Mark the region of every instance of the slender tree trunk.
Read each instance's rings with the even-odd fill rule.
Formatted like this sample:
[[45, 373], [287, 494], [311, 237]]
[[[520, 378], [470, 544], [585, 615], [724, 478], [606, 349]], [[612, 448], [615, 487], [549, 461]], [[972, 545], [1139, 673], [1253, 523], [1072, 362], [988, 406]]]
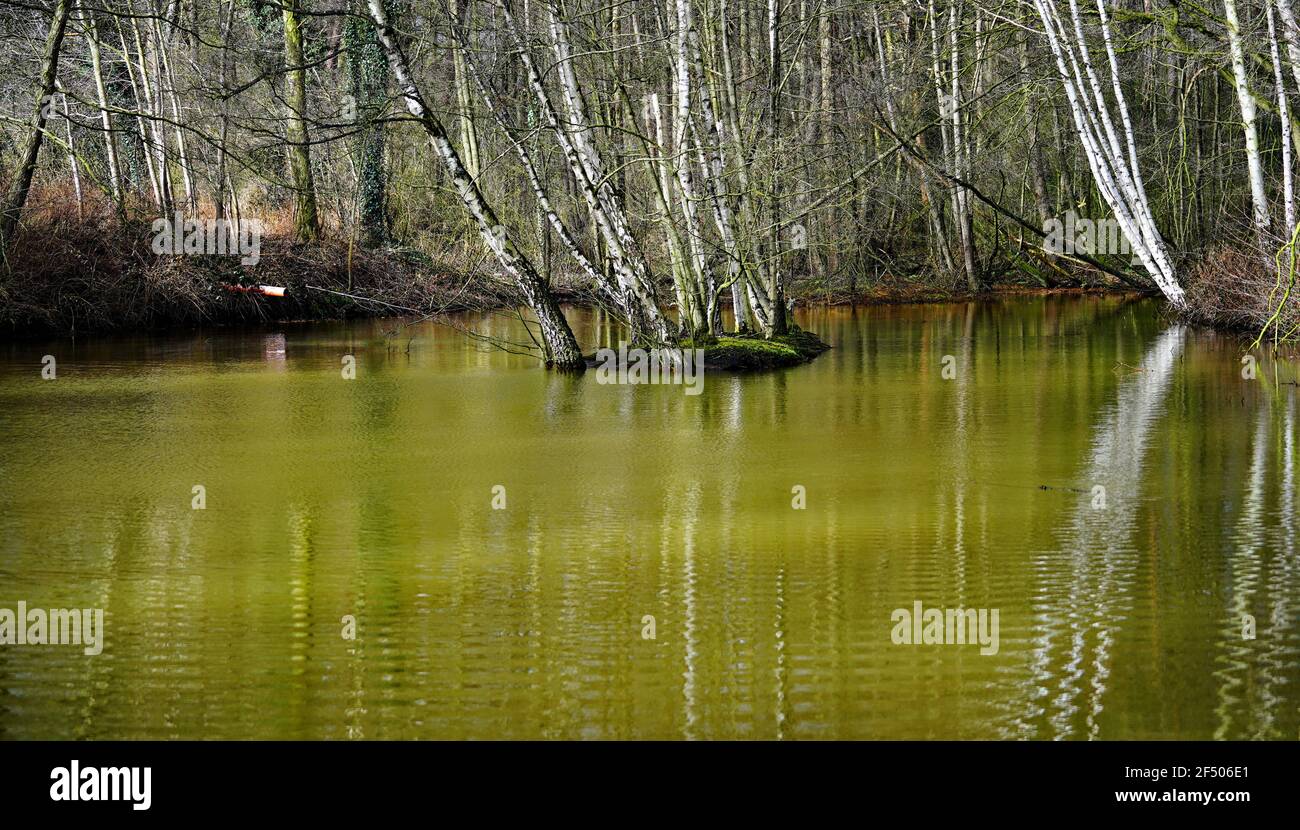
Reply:
[[[145, 38], [141, 33], [138, 17], [131, 17], [130, 22], [134, 40], [137, 65], [140, 77], [140, 88], [144, 92], [143, 102], [146, 108], [148, 133], [146, 143], [149, 153], [151, 167], [155, 172], [159, 210], [164, 215], [171, 214], [173, 198], [168, 158], [167, 134], [162, 122], [161, 86], [157, 80], [158, 74], [155, 60], [146, 60]], [[148, 53], [152, 56], [156, 49], [151, 48]]]
[[771, 321], [768, 336], [787, 334], [788, 326], [786, 316], [781, 229], [781, 196], [779, 139], [781, 107], [781, 70], [782, 62], [780, 46], [781, 0], [768, 0], [768, 38], [769, 42], [768, 103], [769, 146], [770, 158], [769, 255], [770, 265], [768, 295], [771, 299]]
[[0, 249], [7, 247], [17, 229], [35, 171], [41, 145], [43, 141], [48, 112], [56, 88], [59, 53], [65, 34], [71, 6], [69, 0], [55, 0], [50, 26], [44, 46], [34, 110], [29, 122], [30, 128], [19, 153], [19, 163], [13, 174], [0, 217]]
[[357, 160], [357, 210], [362, 245], [372, 248], [386, 243], [389, 237], [387, 202], [388, 181], [385, 159], [386, 127], [381, 118], [387, 103], [387, 67], [384, 55], [371, 24], [354, 16], [345, 23], [344, 40], [347, 48], [349, 76], [358, 122], [354, 150]]
[[514, 279], [529, 306], [537, 317], [549, 363], [559, 369], [583, 372], [585, 364], [574, 335], [546, 284], [532, 263], [516, 245], [475, 181], [469, 174], [438, 118], [425, 104], [398, 43], [396, 34], [389, 24], [382, 0], [367, 0], [369, 12], [376, 25], [377, 35], [407, 109], [421, 124], [451, 179], [465, 207], [477, 222], [484, 241], [493, 252], [502, 268]]
[[516, 130], [506, 122], [504, 113], [471, 53], [464, 46], [464, 34], [457, 32], [466, 61], [467, 72], [478, 88], [487, 111], [499, 125], [520, 160], [543, 218], [543, 231], [547, 223], [553, 229], [563, 245], [591, 282], [601, 290], [622, 313], [628, 314], [624, 305], [626, 298], [617, 282], [600, 271], [583, 250], [575, 237], [553, 206], [541, 173], [534, 161], [533, 155], [516, 135]]
[[136, 113], [135, 120], [141, 151], [142, 161], [147, 172], [154, 203], [160, 213], [166, 215], [166, 209], [162, 187], [153, 163], [153, 147], [146, 122], [147, 95], [141, 93], [146, 81], [143, 76], [138, 81], [127, 44], [121, 17], [115, 16], [117, 30], [123, 65], [126, 69], [134, 100]]
[[236, 0], [229, 0], [222, 26], [219, 60], [218, 87], [221, 93], [221, 100], [219, 110], [220, 128], [214, 189], [215, 214], [217, 219], [225, 219], [227, 211], [227, 162], [230, 119], [229, 114], [228, 89], [231, 66], [229, 47], [230, 34], [233, 24]]
[[[163, 35], [161, 22], [155, 17], [153, 21], [154, 36], [159, 67], [159, 83], [165, 82], [168, 101], [171, 107], [177, 151], [177, 162], [181, 171], [182, 181], [189, 210], [193, 213], [197, 213], [197, 194], [193, 181], [190, 159], [185, 135], [184, 124], [176, 90], [176, 81], [168, 51], [169, 43]], [[162, 106], [160, 98], [158, 111], [162, 112]]]
[[1029, 39], [1027, 33], [1021, 32], [1018, 36], [1018, 55], [1022, 82], [1025, 86], [1025, 124], [1027, 132], [1028, 150], [1028, 162], [1036, 208], [1040, 221], [1045, 225], [1052, 218], [1053, 212], [1048, 194], [1038, 127], [1037, 95], [1034, 91], [1029, 58]]
[[1157, 286], [1174, 307], [1183, 308], [1186, 304], [1184, 292], [1178, 284], [1170, 257], [1157, 227], [1141, 179], [1132, 127], [1120, 82], [1120, 72], [1111, 42], [1108, 18], [1101, 0], [1097, 6], [1102, 36], [1106, 46], [1110, 72], [1111, 90], [1123, 125], [1128, 151], [1127, 156], [1122, 148], [1085, 40], [1077, 0], [1069, 0], [1074, 36], [1067, 32], [1054, 0], [1034, 0], [1074, 119], [1077, 133], [1094, 180], [1128, 240]]
[[1282, 236], [1289, 241], [1295, 228], [1297, 219], [1292, 166], [1292, 130], [1285, 81], [1273, 13], [1272, 0], [1266, 0], [1266, 12], [1271, 61], [1273, 66], [1277, 102], [1281, 127], [1281, 145], [1284, 213], [1285, 225]]
[[[465, 52], [470, 46], [457, 40], [452, 44], [453, 62], [453, 75], [458, 121], [460, 126], [461, 152], [466, 168], [476, 180], [480, 172], [480, 157], [479, 142], [474, 117], [473, 98], [466, 73]], [[463, 26], [467, 32], [472, 30], [468, 23], [472, 10], [465, 0], [447, 0], [448, 14], [452, 17], [454, 26]]]
[[302, 0], [285, 0], [282, 10], [284, 26], [286, 74], [286, 100], [289, 108], [286, 135], [295, 196], [294, 234], [299, 243], [314, 241], [319, 235], [319, 219], [311, 163], [308, 131], [306, 123], [306, 71], [304, 63], [303, 37], [298, 12], [302, 7]]
[[[960, 57], [958, 31], [961, 15], [957, 0], [950, 0], [949, 8], [950, 64], [951, 99], [949, 105], [952, 122], [953, 159], [960, 178], [969, 179], [969, 140], [963, 124], [960, 78]], [[973, 217], [969, 194], [965, 188], [959, 185], [954, 192], [956, 203], [956, 218], [958, 225], [968, 289], [973, 292], [980, 288], [974, 245]]]
[[1287, 47], [1287, 54], [1291, 67], [1297, 90], [1300, 91], [1300, 29], [1293, 11], [1291, 0], [1277, 0], [1277, 8], [1282, 20], [1282, 34]]
[[94, 14], [81, 9], [81, 16], [87, 26], [87, 37], [98, 103], [101, 115], [101, 122], [104, 133], [105, 149], [108, 172], [110, 194], [119, 212], [123, 209], [123, 202], [117, 140], [109, 107], [101, 60], [101, 51]]
[[84, 204], [81, 180], [72, 121], [66, 93], [61, 96], [67, 135], [67, 152], [77, 208], [78, 220], [84, 218]]
[[1263, 177], [1263, 170], [1256, 121], [1256, 103], [1250, 91], [1240, 31], [1236, 0], [1224, 0], [1227, 33], [1236, 92], [1241, 116], [1253, 208], [1252, 217], [1258, 239], [1263, 247], [1271, 225], [1270, 215]]
[[547, 11], [553, 45], [557, 61], [556, 70], [565, 104], [566, 116], [562, 119], [544, 86], [514, 12], [512, 0], [502, 0], [502, 10], [515, 42], [529, 82], [549, 128], [556, 137], [611, 263], [612, 268], [625, 294], [624, 306], [631, 314], [629, 324], [634, 342], [665, 343], [673, 339], [669, 323], [659, 308], [653, 278], [634, 238], [618, 195], [604, 172], [605, 166], [592, 137], [581, 90], [578, 86], [566, 26], [553, 0], [547, 0]]
[[[932, 194], [929, 183], [929, 174], [913, 154], [905, 153], [904, 157], [916, 173], [918, 190], [927, 215], [932, 253], [937, 269], [949, 279], [956, 279], [956, 266], [952, 259], [940, 204]], [[884, 86], [883, 95], [886, 120], [891, 131], [901, 135], [896, 107], [894, 102], [887, 51], [892, 54], [892, 48], [887, 50], [877, 10], [873, 9], [873, 24], [880, 75]], [[924, 136], [920, 135], [914, 142], [920, 151], [925, 152]]]
[[688, 290], [693, 294], [688, 309], [694, 336], [711, 333], [713, 316], [712, 278], [707, 266], [703, 235], [698, 216], [699, 198], [692, 169], [694, 164], [690, 125], [693, 104], [691, 74], [690, 45], [693, 23], [689, 0], [675, 0], [676, 21], [675, 54], [673, 80], [675, 91], [674, 164], [681, 196], [680, 202], [683, 215], [690, 259]]

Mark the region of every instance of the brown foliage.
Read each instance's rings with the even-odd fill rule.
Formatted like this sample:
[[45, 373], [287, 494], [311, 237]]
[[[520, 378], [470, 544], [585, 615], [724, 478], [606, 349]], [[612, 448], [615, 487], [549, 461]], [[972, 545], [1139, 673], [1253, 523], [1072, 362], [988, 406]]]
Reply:
[[[1278, 311], [1276, 323], [1283, 334], [1291, 329], [1300, 321], [1300, 297], [1294, 289], [1295, 274], [1290, 270], [1286, 255], [1281, 258], [1281, 271], [1262, 257], [1250, 245], [1215, 248], [1192, 266], [1188, 273], [1187, 297], [1190, 317], [1212, 325], [1259, 334]], [[1288, 297], [1287, 286], [1293, 285]]]
[[[259, 263], [244, 267], [237, 256], [172, 256], [153, 253], [151, 218], [121, 221], [108, 201], [97, 194], [88, 195], [79, 211], [69, 187], [35, 190], [0, 270], [0, 326], [12, 333], [61, 333], [246, 322], [269, 319], [336, 318], [364, 314], [432, 313], [515, 303], [508, 289], [490, 280], [472, 279], [412, 251], [369, 250], [330, 235], [305, 246], [279, 236], [262, 237]], [[232, 293], [222, 287], [231, 284], [267, 284], [287, 287], [284, 299]], [[277, 216], [261, 217], [269, 233], [284, 225]]]

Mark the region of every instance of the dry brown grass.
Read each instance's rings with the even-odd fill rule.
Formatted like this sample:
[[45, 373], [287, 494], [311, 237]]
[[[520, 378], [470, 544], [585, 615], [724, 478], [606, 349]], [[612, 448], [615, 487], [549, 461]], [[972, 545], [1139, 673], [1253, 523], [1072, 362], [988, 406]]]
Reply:
[[1192, 266], [1188, 273], [1187, 295], [1190, 315], [1196, 320], [1219, 327], [1233, 329], [1257, 336], [1269, 326], [1268, 338], [1272, 339], [1275, 325], [1277, 334], [1294, 333], [1296, 325], [1300, 322], [1300, 298], [1294, 290], [1287, 292], [1288, 284], [1293, 285], [1295, 277], [1284, 257], [1281, 272], [1250, 246], [1233, 246], [1214, 249]]
[[[151, 249], [153, 216], [148, 206], [131, 206], [130, 212], [143, 218], [122, 221], [106, 198], [88, 193], [79, 211], [69, 186], [34, 189], [23, 216], [22, 227], [8, 248], [0, 274], [0, 326], [12, 333], [58, 333], [152, 328], [279, 319], [311, 319], [414, 312], [424, 314], [515, 303], [510, 287], [494, 279], [468, 278], [458, 266], [441, 264], [413, 250], [367, 250], [327, 231], [317, 243], [298, 244], [275, 233], [292, 226], [284, 216], [271, 213], [256, 216], [265, 224], [258, 264], [242, 267], [238, 257], [155, 255]], [[222, 287], [226, 284], [271, 284], [288, 288], [284, 299], [233, 293]]]

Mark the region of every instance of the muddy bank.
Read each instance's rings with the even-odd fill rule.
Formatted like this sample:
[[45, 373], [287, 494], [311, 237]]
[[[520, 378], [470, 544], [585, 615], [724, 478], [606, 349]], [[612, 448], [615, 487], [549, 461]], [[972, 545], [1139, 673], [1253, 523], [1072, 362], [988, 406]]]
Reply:
[[[262, 239], [258, 263], [246, 267], [234, 256], [160, 256], [151, 249], [151, 225], [137, 221], [123, 227], [110, 218], [70, 221], [57, 218], [20, 233], [8, 250], [0, 274], [0, 337], [55, 336], [297, 321], [436, 314], [520, 306], [521, 300], [511, 283], [487, 273], [465, 273], [463, 266], [437, 262], [412, 248], [367, 249], [335, 237], [303, 245], [280, 238]], [[1116, 289], [1035, 289], [1021, 285], [999, 285], [975, 296], [917, 283], [878, 285], [852, 293], [822, 291], [813, 280], [794, 279], [789, 294], [797, 304], [820, 305], [944, 302], [1029, 293], [1108, 292]], [[755, 338], [727, 337], [705, 344], [710, 368], [737, 370], [770, 368], [807, 362], [827, 347], [819, 340], [768, 341]], [[591, 306], [597, 298], [580, 286], [553, 285], [560, 302]], [[256, 290], [261, 284], [284, 289], [283, 296], [264, 296]]]
[[[415, 250], [395, 247], [369, 250], [340, 239], [327, 238], [307, 245], [276, 238], [262, 240], [258, 264], [246, 267], [234, 256], [161, 256], [151, 251], [151, 232], [148, 223], [131, 223], [124, 230], [118, 225], [69, 222], [20, 234], [9, 248], [0, 275], [0, 336], [17, 337], [139, 331], [294, 320], [323, 320], [406, 314], [425, 315], [518, 304], [511, 286], [478, 274], [468, 275], [443, 266]], [[284, 289], [283, 296], [263, 296], [256, 289], [263, 285]]]

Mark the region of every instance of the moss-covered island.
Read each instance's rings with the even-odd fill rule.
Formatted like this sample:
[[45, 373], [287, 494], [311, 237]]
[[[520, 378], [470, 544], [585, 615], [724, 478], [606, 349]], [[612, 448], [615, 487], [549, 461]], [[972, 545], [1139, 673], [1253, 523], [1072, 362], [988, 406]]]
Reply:
[[706, 369], [736, 371], [759, 371], [796, 366], [809, 362], [831, 348], [814, 333], [792, 326], [788, 333], [767, 339], [759, 335], [741, 334], [730, 334], [710, 340], [693, 343], [693, 347], [704, 348]]
[[[717, 337], [688, 339], [669, 349], [691, 350], [702, 349], [704, 353], [703, 368], [707, 370], [744, 372], [761, 371], [792, 367], [807, 363], [831, 348], [815, 334], [792, 325], [786, 334], [765, 338], [759, 334], [732, 333]], [[596, 368], [601, 360], [598, 352], [584, 357], [588, 368]]]

